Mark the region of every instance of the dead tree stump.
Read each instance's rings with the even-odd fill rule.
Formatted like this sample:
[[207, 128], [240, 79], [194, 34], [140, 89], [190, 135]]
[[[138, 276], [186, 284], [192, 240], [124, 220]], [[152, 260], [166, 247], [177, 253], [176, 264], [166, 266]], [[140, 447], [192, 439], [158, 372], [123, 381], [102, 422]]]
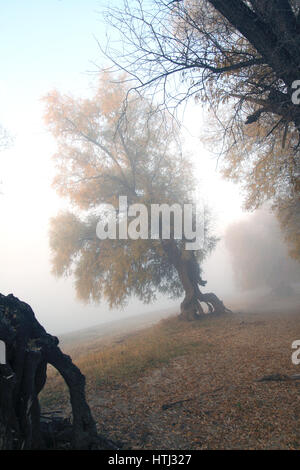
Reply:
[[63, 377], [69, 389], [73, 417], [70, 435], [70, 449], [113, 449], [117, 448], [112, 442], [97, 433], [96, 425], [85, 397], [85, 378], [77, 367], [72, 362], [71, 358], [63, 353], [58, 346], [59, 340], [47, 333], [37, 320], [31, 307], [11, 294], [7, 296], [0, 294], [0, 341], [5, 344], [6, 356], [6, 363], [0, 364], [0, 450], [9, 449], [43, 449], [47, 448], [42, 429], [38, 395], [45, 385], [47, 364], [53, 365]]

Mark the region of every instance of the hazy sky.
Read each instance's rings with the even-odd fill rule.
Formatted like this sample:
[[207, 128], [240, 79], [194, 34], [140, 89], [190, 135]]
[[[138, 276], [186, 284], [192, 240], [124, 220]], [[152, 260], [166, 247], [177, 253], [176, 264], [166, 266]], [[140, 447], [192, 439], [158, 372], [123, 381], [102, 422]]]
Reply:
[[[54, 173], [51, 157], [55, 150], [55, 141], [47, 134], [42, 121], [43, 107], [40, 98], [53, 88], [79, 95], [87, 93], [95, 75], [87, 72], [96, 70], [94, 63], [104, 64], [95, 37], [105, 44], [105, 31], [101, 17], [101, 12], [106, 2], [93, 0], [11, 0], [1, 3], [0, 32], [0, 121], [15, 137], [15, 143], [11, 149], [0, 154], [0, 173], [3, 194], [0, 198], [0, 292], [4, 294], [12, 293], [31, 304], [38, 318], [51, 333], [58, 333], [113, 320], [119, 317], [162, 308], [171, 303], [162, 299], [154, 305], [145, 307], [134, 300], [124, 312], [109, 311], [105, 304], [98, 306], [86, 306], [77, 302], [71, 280], [57, 280], [50, 273], [48, 238], [48, 221], [65, 203], [57, 197], [50, 186]], [[202, 147], [197, 137], [201, 122], [201, 111], [199, 106], [192, 106], [187, 110], [185, 123], [190, 132], [185, 132], [186, 146], [193, 154], [197, 165], [197, 173], [202, 182], [206, 200], [211, 204], [217, 217], [216, 229], [221, 235], [229, 223], [241, 217], [241, 200], [238, 188], [220, 178], [215, 168], [217, 164]], [[224, 297], [233, 290], [232, 275], [225, 249], [221, 243], [214, 254], [205, 266], [205, 276], [209, 282], [209, 289]]]

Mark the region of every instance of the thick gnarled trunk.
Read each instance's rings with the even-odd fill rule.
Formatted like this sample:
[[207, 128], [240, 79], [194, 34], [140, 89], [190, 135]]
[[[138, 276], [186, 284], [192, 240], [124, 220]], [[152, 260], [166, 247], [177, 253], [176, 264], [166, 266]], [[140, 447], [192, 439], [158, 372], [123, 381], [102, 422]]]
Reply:
[[58, 339], [48, 334], [36, 319], [30, 306], [11, 295], [5, 296], [0, 294], [0, 340], [4, 341], [6, 346], [6, 364], [0, 364], [0, 449], [42, 449], [47, 447], [44, 441], [40, 424], [40, 409], [38, 395], [45, 384], [47, 363], [51, 364], [61, 373], [69, 388], [73, 417], [72, 430], [70, 447], [76, 449], [109, 449], [116, 448], [112, 442], [98, 435], [96, 426], [85, 398], [85, 379], [79, 370], [72, 362], [71, 358], [62, 353], [58, 346]]
[[200, 282], [192, 278], [192, 274], [189, 270], [189, 263], [186, 264], [183, 260], [182, 266], [178, 269], [184, 273], [185, 281], [183, 284], [185, 292], [185, 297], [181, 305], [181, 309], [180, 318], [190, 321], [205, 316], [205, 313], [202, 307], [201, 303], [207, 304], [208, 309], [208, 313], [218, 315], [230, 312], [230, 310], [226, 308], [221, 300], [213, 293], [202, 293], [199, 288], [199, 283], [204, 286], [204, 282], [200, 278]]
[[180, 318], [190, 321], [203, 317], [205, 314], [201, 304], [202, 303], [207, 305], [209, 313], [218, 315], [229, 312], [231, 311], [226, 308], [221, 300], [213, 293], [201, 293], [199, 286], [206, 286], [206, 281], [201, 280], [199, 265], [193, 252], [189, 252], [181, 253], [174, 240], [170, 240], [162, 240], [162, 245], [169, 259], [176, 269], [185, 292], [185, 296], [181, 306]]

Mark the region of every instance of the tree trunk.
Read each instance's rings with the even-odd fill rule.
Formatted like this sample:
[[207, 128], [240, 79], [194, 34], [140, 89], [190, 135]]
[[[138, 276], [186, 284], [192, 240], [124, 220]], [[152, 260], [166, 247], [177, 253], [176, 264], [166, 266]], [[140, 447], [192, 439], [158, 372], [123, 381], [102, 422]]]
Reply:
[[181, 305], [181, 309], [180, 318], [188, 321], [201, 318], [205, 315], [204, 311], [201, 305], [202, 302], [207, 305], [209, 313], [218, 315], [229, 312], [231, 311], [226, 308], [221, 300], [213, 293], [202, 293], [199, 288], [199, 284], [203, 286], [207, 283], [200, 278], [193, 278], [193, 270], [190, 265], [190, 261], [181, 261], [180, 266], [178, 271], [185, 291], [185, 297]]
[[231, 311], [226, 308], [221, 300], [213, 293], [201, 293], [199, 286], [205, 286], [207, 282], [202, 280], [200, 273], [200, 269], [194, 253], [191, 251], [180, 252], [174, 240], [170, 240], [162, 240], [162, 245], [170, 260], [176, 269], [185, 292], [185, 296], [181, 306], [180, 318], [189, 321], [201, 318], [205, 315], [201, 303], [205, 303], [207, 306], [210, 314], [215, 314], [217, 315], [229, 312]]
[[75, 449], [115, 449], [114, 444], [97, 433], [96, 426], [85, 398], [85, 379], [79, 370], [72, 362], [71, 358], [62, 353], [58, 346], [58, 339], [48, 334], [36, 319], [30, 306], [16, 298], [11, 294], [7, 296], [0, 294], [0, 340], [5, 342], [6, 356], [6, 364], [0, 364], [0, 450], [9, 449], [41, 449], [46, 448], [40, 425], [40, 409], [38, 395], [45, 384], [47, 363], [51, 364], [60, 372], [67, 384], [69, 389], [73, 415], [71, 447]]

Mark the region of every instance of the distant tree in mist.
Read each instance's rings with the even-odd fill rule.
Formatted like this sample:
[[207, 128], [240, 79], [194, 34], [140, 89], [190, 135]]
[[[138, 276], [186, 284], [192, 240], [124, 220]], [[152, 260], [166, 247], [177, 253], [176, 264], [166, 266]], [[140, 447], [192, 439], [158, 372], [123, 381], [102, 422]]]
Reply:
[[277, 207], [277, 214], [279, 222], [283, 232], [285, 241], [287, 242], [289, 254], [292, 258], [300, 262], [300, 197], [292, 199], [281, 200]]
[[[152, 204], [183, 204], [192, 202], [195, 185], [190, 162], [181, 153], [175, 137], [178, 130], [172, 118], [163, 112], [159, 112], [138, 94], [127, 96], [128, 88], [118, 80], [112, 83], [107, 74], [102, 74], [96, 91], [92, 99], [76, 99], [53, 90], [46, 98], [46, 122], [58, 142], [58, 151], [54, 157], [57, 165], [57, 175], [53, 184], [60, 195], [70, 200], [75, 210], [60, 214], [51, 221], [50, 242], [53, 255], [53, 270], [56, 275], [68, 275], [73, 271], [78, 297], [85, 301], [106, 299], [111, 306], [122, 306], [133, 295], [145, 302], [153, 301], [157, 292], [177, 297], [185, 293], [181, 308], [182, 318], [196, 318], [203, 312], [201, 302], [206, 303], [211, 311], [225, 312], [224, 304], [213, 294], [199, 292], [199, 285], [204, 285], [199, 265], [214, 247], [217, 240], [209, 234], [209, 218], [206, 211], [201, 218], [205, 237], [203, 248], [196, 251], [185, 251], [185, 240], [175, 239], [171, 226], [171, 239], [165, 240], [160, 233], [157, 240], [140, 238], [136, 240], [129, 239], [101, 240], [96, 236], [96, 227], [100, 217], [104, 217], [100, 204], [109, 203], [118, 211], [119, 196], [127, 196], [128, 205], [143, 203], [147, 208]], [[117, 216], [117, 234], [125, 216], [120, 212]], [[126, 100], [126, 108], [121, 106]]]
[[270, 288], [273, 293], [280, 295], [287, 295], [292, 293], [292, 284], [300, 281], [300, 267], [298, 263], [290, 258], [287, 251], [278, 222], [274, 216], [266, 210], [261, 209], [252, 214], [246, 219], [235, 223], [229, 226], [225, 235], [225, 244], [229, 252], [237, 287], [244, 291], [259, 288]]

